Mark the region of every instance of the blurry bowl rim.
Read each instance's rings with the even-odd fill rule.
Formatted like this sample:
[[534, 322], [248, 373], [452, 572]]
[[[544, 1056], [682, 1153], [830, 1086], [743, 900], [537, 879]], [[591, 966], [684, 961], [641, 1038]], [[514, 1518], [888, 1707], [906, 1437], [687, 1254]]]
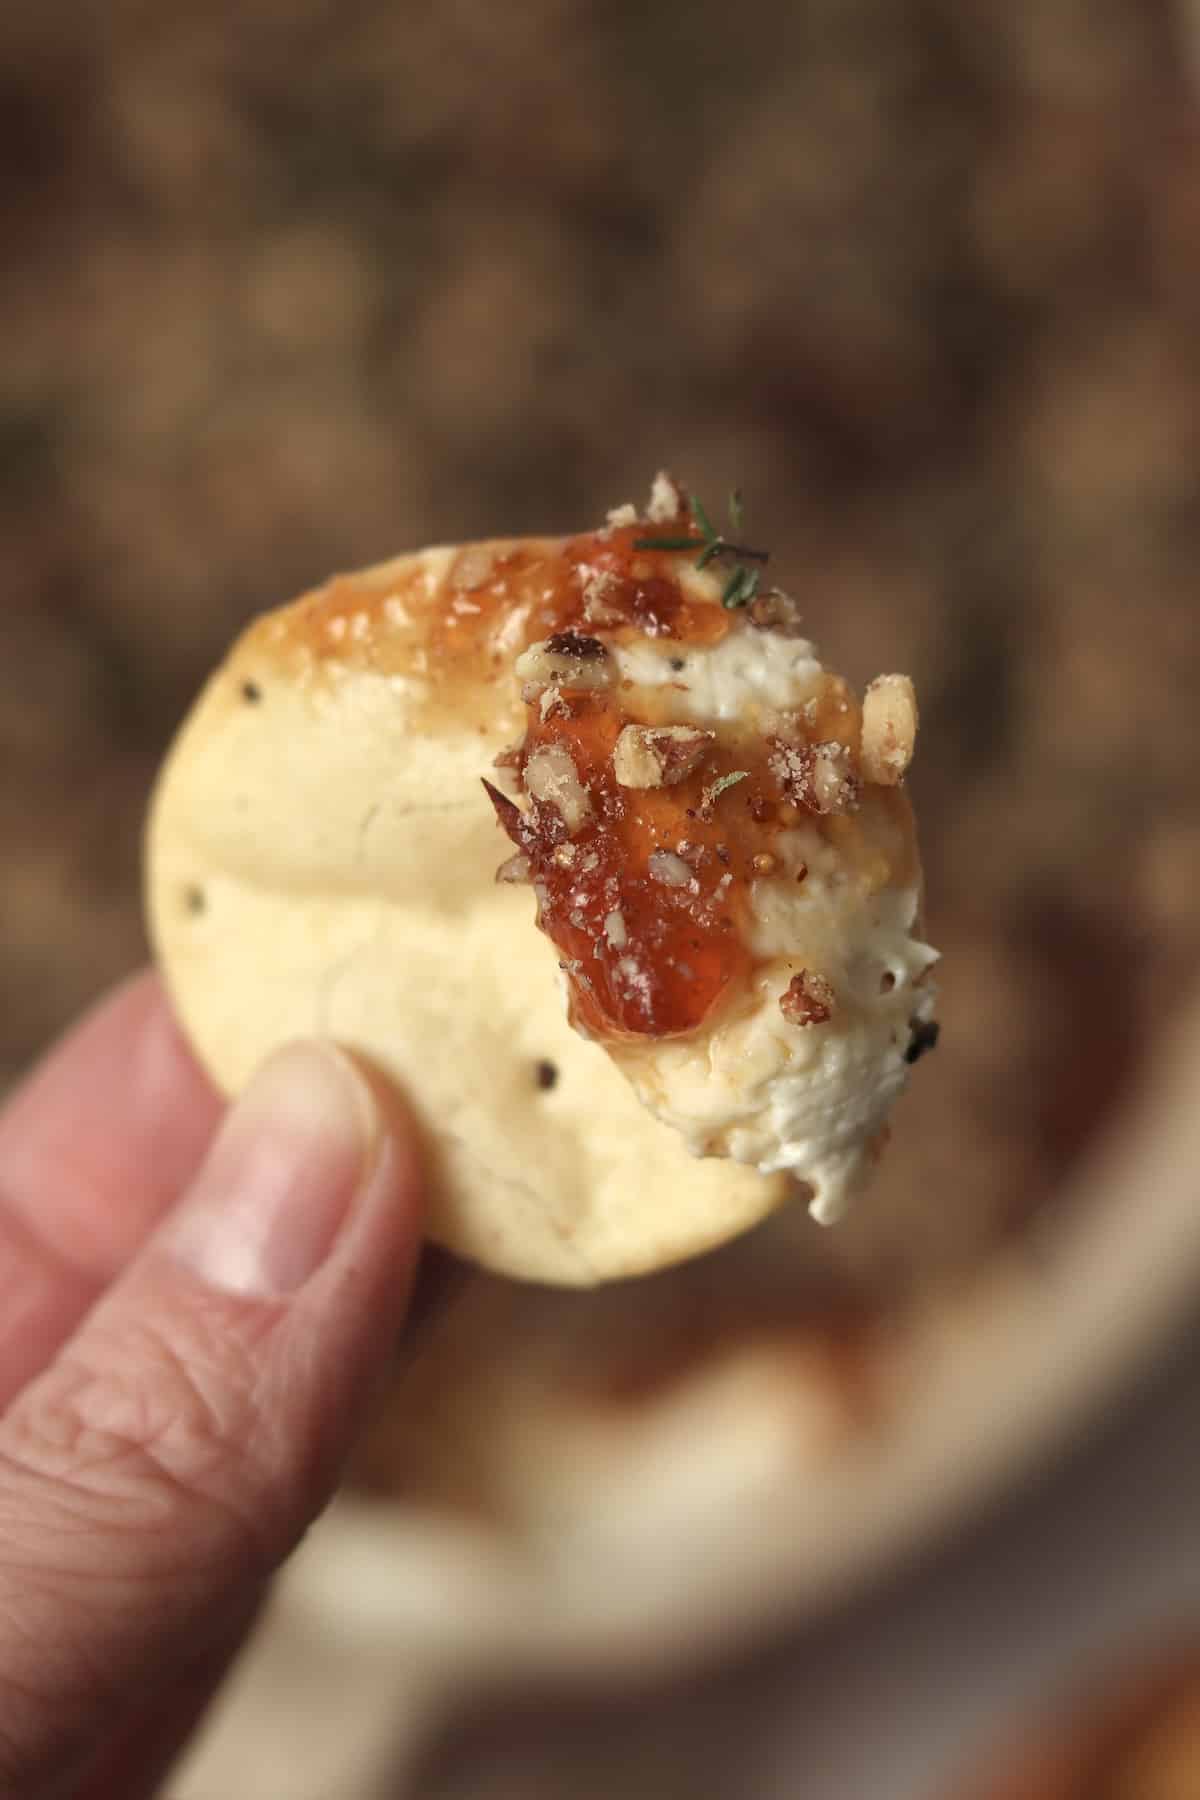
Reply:
[[1081, 1164], [1031, 1256], [996, 1257], [959, 1302], [932, 1306], [917, 1329], [924, 1380], [879, 1435], [864, 1440], [833, 1472], [796, 1467], [731, 1524], [728, 1497], [677, 1522], [688, 1551], [623, 1570], [607, 1565], [600, 1580], [571, 1579], [568, 1558], [555, 1575], [476, 1528], [430, 1516], [415, 1529], [399, 1508], [342, 1494], [282, 1578], [276, 1613], [282, 1627], [310, 1628], [331, 1642], [410, 1654], [450, 1683], [504, 1676], [593, 1677], [682, 1664], [836, 1603], [966, 1519], [1059, 1447], [1140, 1371], [1180, 1325], [1200, 1292], [1200, 1107], [1191, 1103], [1200, 1064], [1199, 1007], [1171, 1036], [1122, 1129]]

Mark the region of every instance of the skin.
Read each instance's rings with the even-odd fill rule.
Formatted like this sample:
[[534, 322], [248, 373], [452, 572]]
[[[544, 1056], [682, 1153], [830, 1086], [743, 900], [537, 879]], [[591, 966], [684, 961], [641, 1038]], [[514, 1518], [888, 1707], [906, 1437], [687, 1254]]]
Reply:
[[24, 1800], [151, 1794], [200, 1716], [254, 1617], [269, 1578], [328, 1499], [366, 1399], [389, 1354], [406, 1304], [420, 1229], [420, 1176], [412, 1135], [394, 1097], [330, 1047], [285, 1050], [229, 1116], [181, 1041], [156, 978], [140, 975], [104, 1001], [56, 1047], [0, 1113], [0, 1797]]

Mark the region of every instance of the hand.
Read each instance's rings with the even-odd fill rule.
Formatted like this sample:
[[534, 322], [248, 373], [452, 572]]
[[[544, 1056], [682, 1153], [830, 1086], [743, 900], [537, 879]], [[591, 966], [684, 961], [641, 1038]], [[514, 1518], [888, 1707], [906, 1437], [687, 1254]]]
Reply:
[[228, 1117], [175, 1031], [156, 978], [143, 975], [115, 993], [60, 1045], [0, 1112], [0, 1797], [39, 1800], [62, 1795], [124, 1800], [151, 1793], [210, 1697], [256, 1611], [270, 1576], [327, 1500], [362, 1406], [401, 1324], [417, 1244], [419, 1178], [412, 1140], [389, 1098], [332, 1047], [296, 1046], [272, 1057]]

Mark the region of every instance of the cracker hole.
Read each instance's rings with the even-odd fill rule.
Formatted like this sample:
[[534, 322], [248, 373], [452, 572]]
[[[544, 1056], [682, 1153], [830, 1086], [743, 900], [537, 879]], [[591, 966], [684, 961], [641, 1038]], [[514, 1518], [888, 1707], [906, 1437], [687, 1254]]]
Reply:
[[535, 1065], [535, 1078], [537, 1087], [541, 1091], [550, 1091], [557, 1085], [559, 1078], [559, 1070], [553, 1062], [547, 1059], [540, 1059]]
[[247, 679], [241, 683], [241, 696], [249, 704], [259, 704], [262, 699], [262, 690], [258, 683], [253, 680]]
[[207, 899], [204, 889], [197, 884], [190, 884], [184, 889], [183, 902], [185, 911], [192, 916], [202, 915], [207, 910]]

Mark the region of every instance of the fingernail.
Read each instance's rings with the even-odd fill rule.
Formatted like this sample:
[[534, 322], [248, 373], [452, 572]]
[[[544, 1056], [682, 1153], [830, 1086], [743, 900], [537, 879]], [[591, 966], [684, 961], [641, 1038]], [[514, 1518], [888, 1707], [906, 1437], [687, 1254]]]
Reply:
[[169, 1251], [210, 1286], [250, 1296], [274, 1297], [294, 1292], [315, 1274], [331, 1250], [369, 1168], [380, 1120], [370, 1089], [351, 1062], [331, 1045], [295, 1044], [275, 1053], [260, 1069], [226, 1119], [189, 1194], [166, 1232]]

